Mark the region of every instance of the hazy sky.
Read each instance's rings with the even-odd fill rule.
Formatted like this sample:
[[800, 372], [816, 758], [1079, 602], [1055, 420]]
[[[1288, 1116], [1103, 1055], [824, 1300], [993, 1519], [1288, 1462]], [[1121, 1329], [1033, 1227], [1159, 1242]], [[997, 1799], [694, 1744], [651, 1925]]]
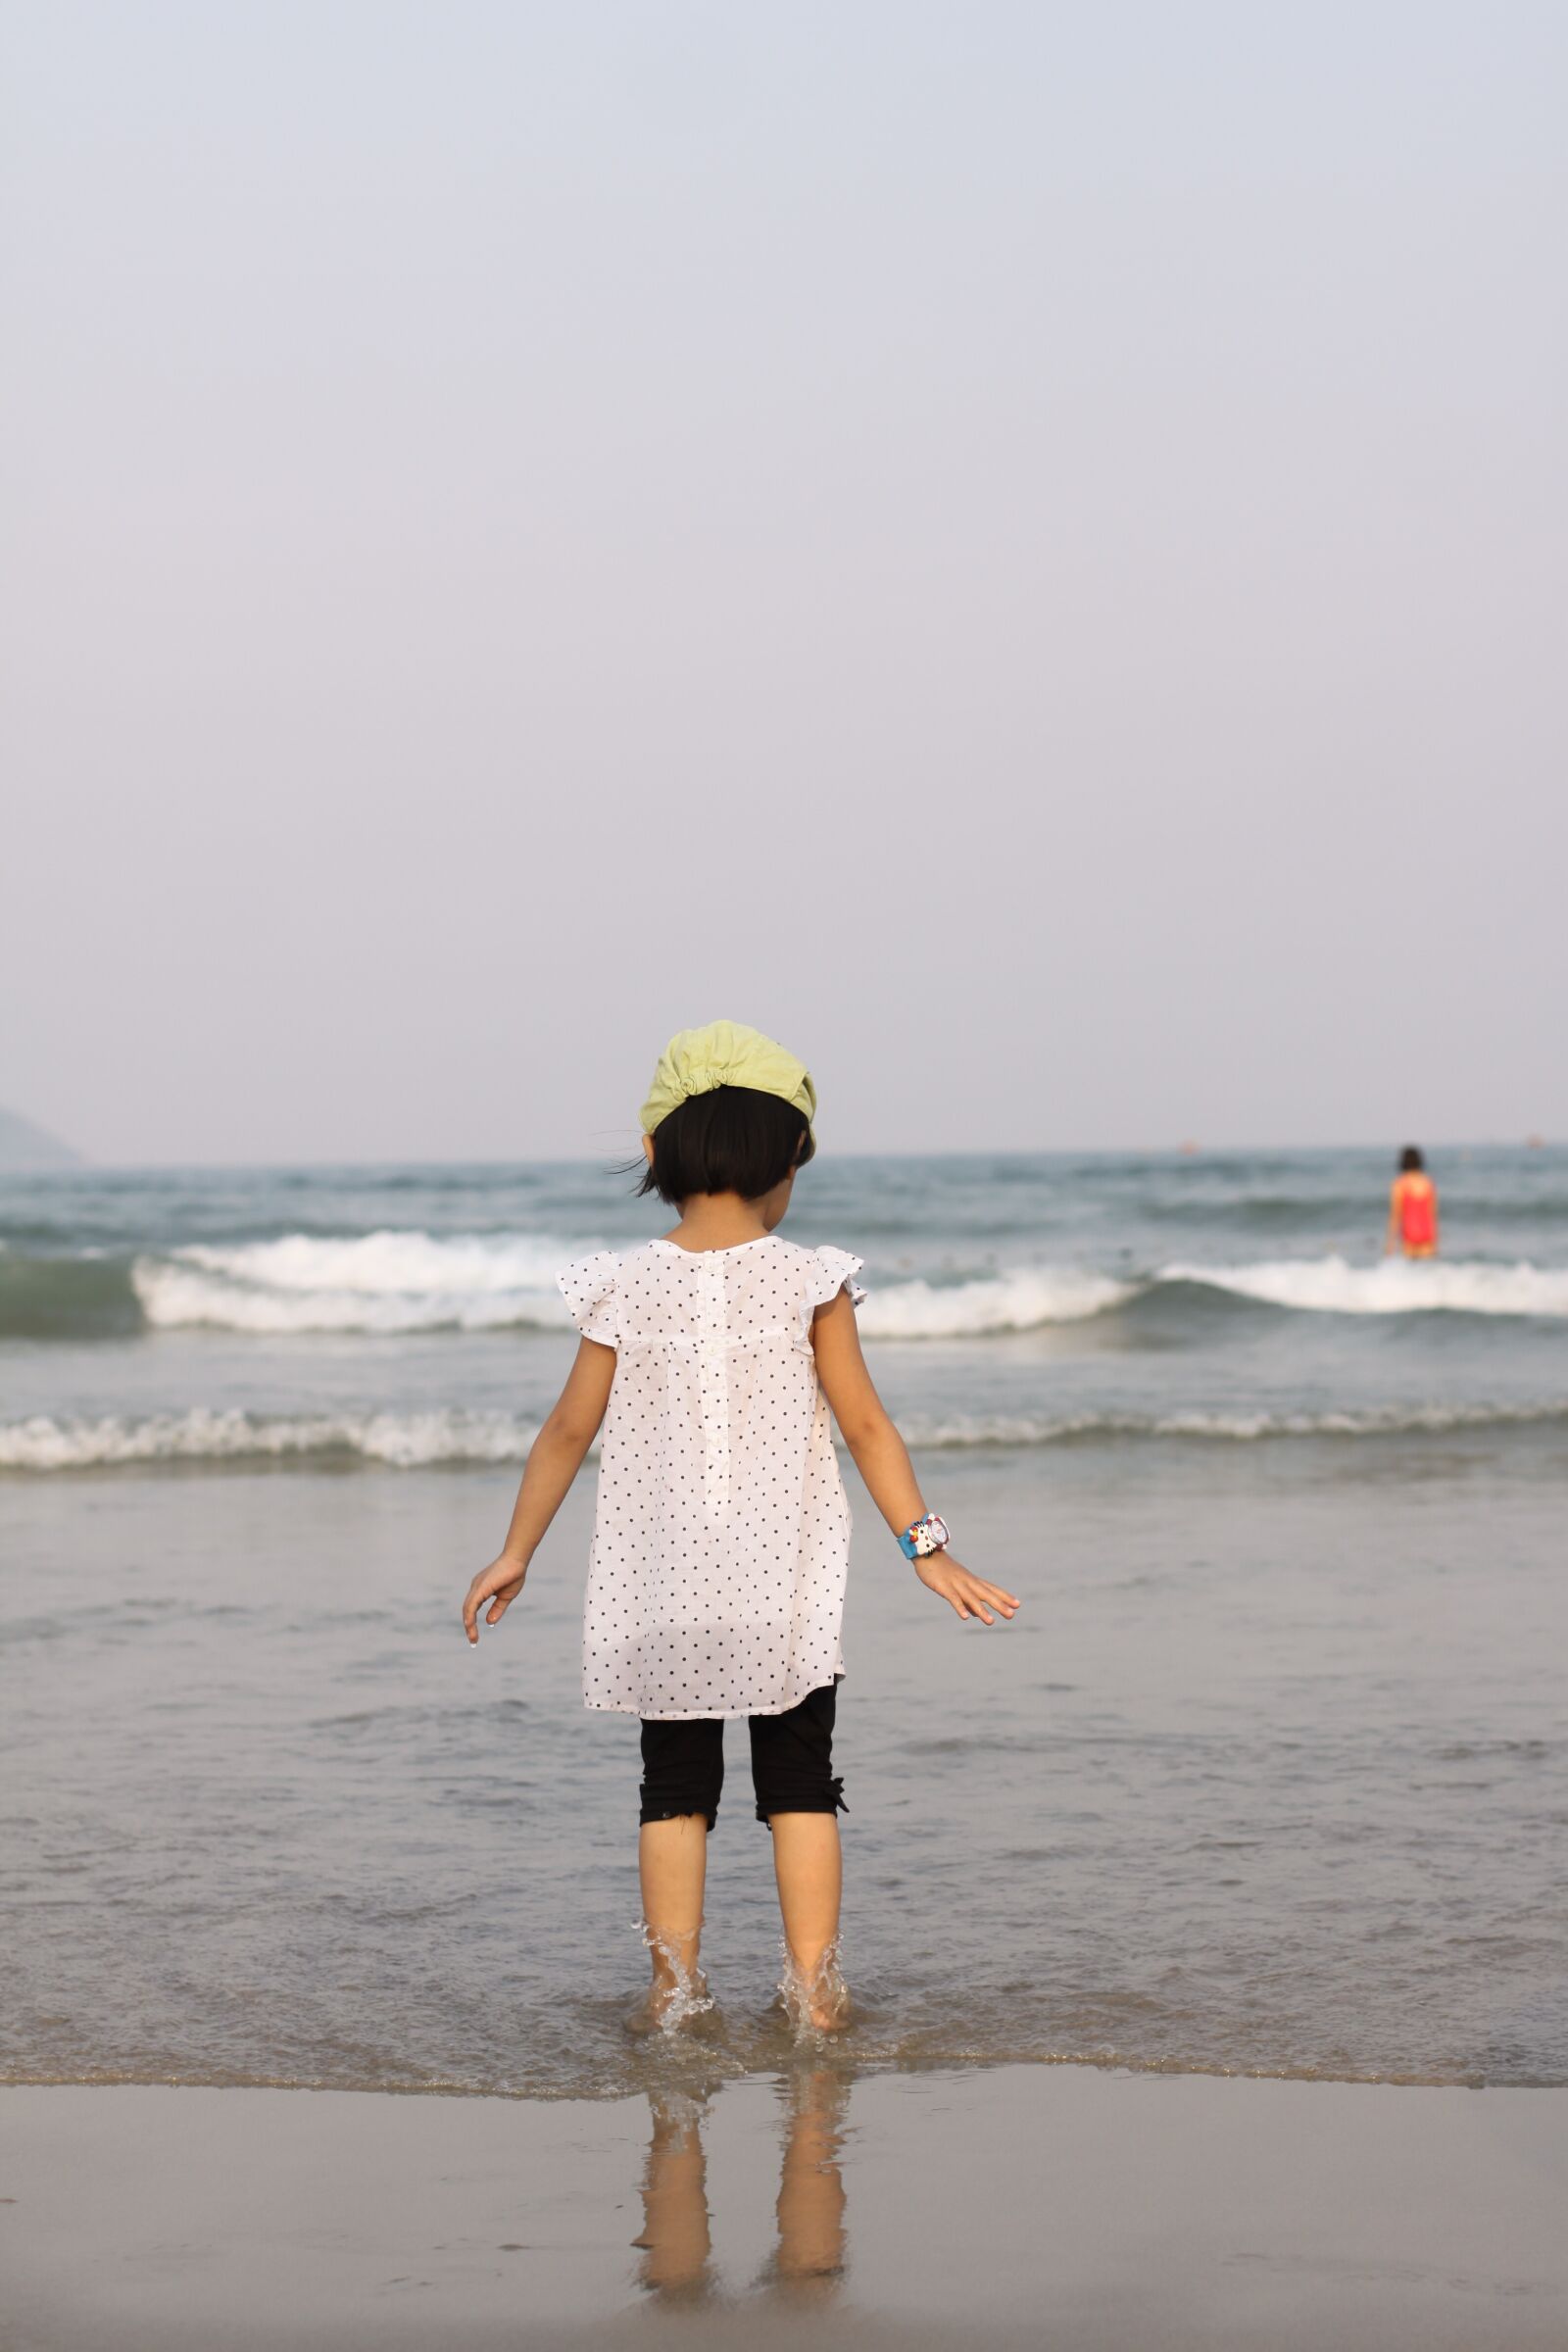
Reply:
[[0, 1099], [106, 1159], [602, 1154], [624, 1140], [666, 1034], [721, 1014], [774, 1030], [815, 1070], [824, 1149], [1443, 1139], [1568, 1130], [1564, 638], [1567, 10], [1510, 3], [782, 0], [43, 0], [0, 7], [6, 855]]

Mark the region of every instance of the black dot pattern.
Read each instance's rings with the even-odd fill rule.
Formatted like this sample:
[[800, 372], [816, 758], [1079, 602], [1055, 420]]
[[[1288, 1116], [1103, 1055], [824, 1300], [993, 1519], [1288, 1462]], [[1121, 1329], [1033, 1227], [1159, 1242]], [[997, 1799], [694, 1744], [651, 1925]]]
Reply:
[[841, 1634], [852, 1522], [810, 1341], [812, 1311], [847, 1286], [857, 1306], [866, 1294], [853, 1278], [863, 1261], [836, 1248], [806, 1249], [771, 1234], [728, 1249], [694, 1253], [661, 1239], [623, 1256], [606, 1250], [565, 1267], [557, 1278], [581, 1334], [618, 1352], [601, 1442], [597, 1505], [584, 1614], [583, 1690], [587, 1707], [668, 1721], [783, 1713], [844, 1673]]

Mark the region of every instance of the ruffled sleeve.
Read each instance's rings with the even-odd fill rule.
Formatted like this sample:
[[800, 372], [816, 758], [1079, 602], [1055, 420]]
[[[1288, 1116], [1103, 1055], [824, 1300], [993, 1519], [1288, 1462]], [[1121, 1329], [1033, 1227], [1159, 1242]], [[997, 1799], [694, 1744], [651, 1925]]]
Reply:
[[853, 1277], [862, 1268], [863, 1259], [836, 1248], [820, 1247], [809, 1253], [816, 1262], [808, 1271], [808, 1312], [831, 1300], [842, 1287], [847, 1289], [854, 1306], [858, 1307], [868, 1294]]
[[556, 1277], [574, 1323], [584, 1338], [614, 1348], [618, 1343], [618, 1322], [615, 1303], [615, 1285], [620, 1263], [615, 1253], [604, 1249], [562, 1269]]

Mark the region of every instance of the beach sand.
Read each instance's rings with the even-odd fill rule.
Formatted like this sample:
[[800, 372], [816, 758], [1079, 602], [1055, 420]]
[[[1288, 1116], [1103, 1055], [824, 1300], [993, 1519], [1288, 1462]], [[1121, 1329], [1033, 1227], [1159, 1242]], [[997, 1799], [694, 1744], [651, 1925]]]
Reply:
[[97, 2352], [97, 2347], [584, 2345], [637, 2337], [877, 2346], [1049, 2345], [1060, 2352], [1196, 2352], [1199, 2346], [1356, 2347], [1358, 2352], [1559, 2352], [1568, 2334], [1568, 2093], [1122, 2074], [1060, 2066], [859, 2076], [803, 2062], [794, 2076], [734, 2082], [704, 2095], [678, 2064], [647, 2097], [599, 2102], [133, 2085], [14, 2085], [1, 2092], [4, 2352]]

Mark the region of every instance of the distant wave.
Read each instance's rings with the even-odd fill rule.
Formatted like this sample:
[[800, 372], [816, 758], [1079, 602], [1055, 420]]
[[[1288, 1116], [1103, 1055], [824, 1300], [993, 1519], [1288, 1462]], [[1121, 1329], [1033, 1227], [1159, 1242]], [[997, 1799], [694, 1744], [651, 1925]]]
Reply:
[[1375, 1265], [1349, 1265], [1348, 1258], [1267, 1258], [1251, 1265], [1161, 1265], [1159, 1272], [1124, 1282], [1071, 1268], [1019, 1268], [951, 1285], [898, 1281], [873, 1291], [860, 1309], [860, 1327], [868, 1339], [969, 1339], [1087, 1319], [1185, 1286], [1320, 1315], [1568, 1315], [1568, 1270], [1528, 1265], [1485, 1265], [1460, 1258], [1438, 1258], [1427, 1264], [1390, 1257]]
[[573, 1254], [571, 1247], [535, 1236], [436, 1238], [421, 1232], [382, 1231], [339, 1240], [299, 1235], [233, 1248], [189, 1247], [164, 1258], [140, 1257], [131, 1271], [134, 1288], [147, 1323], [161, 1328], [203, 1325], [253, 1333], [403, 1333], [441, 1329], [567, 1328], [568, 1316], [555, 1282], [556, 1269]]
[[1376, 1316], [1440, 1311], [1494, 1316], [1568, 1317], [1568, 1270], [1452, 1260], [1418, 1262], [1392, 1260], [1357, 1268], [1339, 1255], [1324, 1258], [1211, 1265], [1173, 1262], [1143, 1278], [1123, 1280], [1068, 1268], [1019, 1268], [944, 1287], [916, 1281], [874, 1288], [859, 1315], [861, 1331], [869, 1338], [913, 1340], [996, 1335], [1093, 1318], [1190, 1287], [1289, 1310]]
[[[140, 1257], [131, 1272], [145, 1321], [157, 1327], [207, 1326], [251, 1333], [404, 1333], [441, 1329], [567, 1328], [568, 1320], [554, 1275], [574, 1248], [536, 1237], [454, 1238], [389, 1231], [339, 1241], [301, 1236], [228, 1249], [193, 1246], [162, 1258]], [[886, 1285], [872, 1294], [860, 1314], [867, 1337], [911, 1339], [976, 1336], [1084, 1319], [1108, 1310], [1130, 1295], [1129, 1285], [1088, 1271], [1041, 1268], [1015, 1270], [944, 1287], [919, 1280]]]
[[1254, 1411], [1196, 1411], [1155, 1416], [1099, 1413], [1036, 1417], [1023, 1415], [906, 1417], [900, 1424], [909, 1443], [921, 1448], [1022, 1447], [1120, 1440], [1142, 1440], [1248, 1443], [1271, 1439], [1357, 1439], [1450, 1433], [1468, 1429], [1540, 1426], [1568, 1422], [1568, 1398], [1506, 1404], [1402, 1405], [1321, 1412]]
[[87, 1252], [75, 1256], [35, 1257], [0, 1252], [0, 1338], [92, 1340], [126, 1336], [142, 1329], [144, 1320], [126, 1262]]
[[[224, 1248], [199, 1245], [124, 1259], [86, 1253], [74, 1257], [28, 1257], [0, 1251], [0, 1336], [87, 1340], [124, 1336], [146, 1328], [213, 1328], [239, 1334], [408, 1334], [443, 1330], [569, 1329], [554, 1276], [559, 1265], [591, 1245], [537, 1234], [439, 1237], [420, 1231], [386, 1230], [337, 1239], [299, 1235]], [[1183, 1292], [1288, 1311], [1368, 1316], [1436, 1312], [1568, 1319], [1568, 1269], [1452, 1259], [1360, 1265], [1330, 1255], [1216, 1263], [1179, 1261], [1126, 1276], [1070, 1265], [1014, 1265], [947, 1281], [872, 1276], [859, 1326], [868, 1340], [916, 1342], [999, 1337], [1126, 1312], [1179, 1312]]]
[[88, 1419], [39, 1417], [0, 1426], [0, 1470], [58, 1471], [145, 1463], [256, 1462], [313, 1457], [325, 1464], [338, 1457], [407, 1469], [461, 1463], [504, 1463], [523, 1460], [536, 1433], [535, 1426], [506, 1413], [441, 1409], [411, 1413], [277, 1416], [197, 1407], [180, 1414]]
[[1134, 1286], [1110, 1278], [1069, 1268], [1017, 1269], [944, 1287], [917, 1280], [873, 1288], [858, 1314], [859, 1328], [867, 1338], [919, 1339], [982, 1336], [1090, 1319], [1115, 1307], [1134, 1295]]
[[1289, 1309], [1346, 1314], [1378, 1315], [1443, 1311], [1503, 1316], [1568, 1316], [1568, 1269], [1542, 1269], [1525, 1262], [1504, 1266], [1475, 1261], [1388, 1259], [1370, 1267], [1355, 1267], [1338, 1254], [1318, 1259], [1266, 1261], [1237, 1265], [1175, 1264], [1163, 1268], [1156, 1280], [1162, 1285], [1189, 1282]]
[[[86, 1419], [40, 1417], [0, 1426], [0, 1471], [48, 1473], [141, 1465], [295, 1463], [302, 1467], [362, 1464], [412, 1470], [446, 1466], [521, 1464], [536, 1434], [536, 1425], [511, 1414], [451, 1408], [368, 1414], [275, 1416], [196, 1407], [180, 1414]], [[1049, 1416], [908, 1416], [903, 1426], [911, 1446], [926, 1451], [1129, 1443], [1249, 1444], [1265, 1440], [1353, 1440], [1568, 1423], [1568, 1399], [1502, 1405], [1401, 1406], [1328, 1413], [1214, 1412], [1147, 1417], [1109, 1413]]]

